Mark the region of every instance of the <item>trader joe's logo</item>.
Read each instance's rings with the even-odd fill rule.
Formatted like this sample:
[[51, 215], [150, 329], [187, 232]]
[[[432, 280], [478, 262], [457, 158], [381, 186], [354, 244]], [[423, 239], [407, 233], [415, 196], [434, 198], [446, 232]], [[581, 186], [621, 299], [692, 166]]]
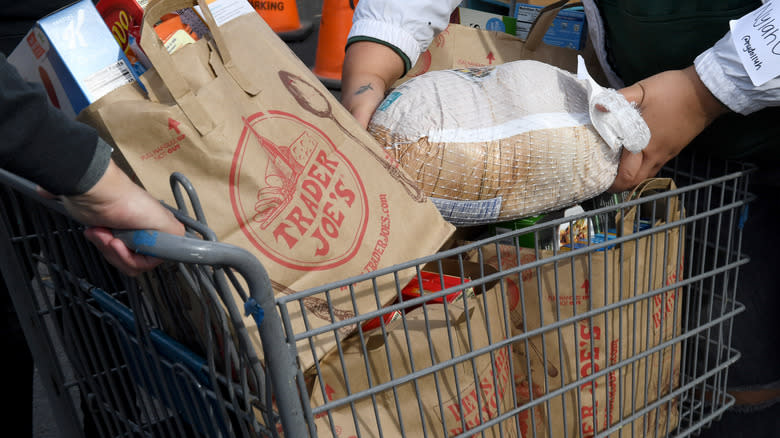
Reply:
[[234, 156], [230, 179], [232, 207], [243, 232], [256, 248], [278, 263], [289, 268], [303, 270], [323, 270], [342, 265], [355, 256], [366, 231], [368, 220], [368, 205], [365, 190], [355, 168], [321, 130], [291, 114], [277, 111], [257, 113], [244, 120], [244, 128]]

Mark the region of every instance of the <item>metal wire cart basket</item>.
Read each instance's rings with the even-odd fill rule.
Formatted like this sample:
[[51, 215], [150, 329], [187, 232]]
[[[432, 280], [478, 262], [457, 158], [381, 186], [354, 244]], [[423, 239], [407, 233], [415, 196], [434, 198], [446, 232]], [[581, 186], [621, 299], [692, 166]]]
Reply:
[[[472, 229], [460, 230], [450, 246], [437, 254], [298, 293], [275, 296], [263, 266], [247, 251], [217, 242], [202, 213], [196, 191], [181, 174], [171, 177], [179, 218], [188, 228], [187, 238], [131, 230], [120, 235], [133, 248], [169, 260], [152, 272], [136, 278], [125, 277], [107, 264], [57, 202], [38, 197], [32, 184], [0, 170], [0, 253], [2, 268], [62, 436], [83, 436], [87, 424], [103, 436], [223, 437], [246, 436], [424, 436], [581, 437], [604, 436], [688, 436], [716, 420], [734, 401], [725, 391], [729, 368], [740, 356], [731, 346], [731, 323], [744, 307], [737, 301], [739, 269], [750, 260], [739, 248], [751, 196], [747, 189], [752, 166], [687, 157], [677, 159], [657, 178], [624, 199], [601, 197], [580, 213], [564, 217], [552, 214], [529, 227], [503, 233]], [[336, 296], [352, 298], [366, 290], [378, 297], [375, 311], [336, 316], [330, 303]], [[299, 333], [291, 332], [290, 313], [329, 312], [333, 324]], [[379, 302], [379, 284], [392, 284], [396, 292], [392, 302]], [[338, 339], [337, 347], [323, 356], [315, 346], [322, 338]], [[300, 355], [313, 356], [315, 366], [303, 370], [297, 365]], [[244, 317], [255, 318], [260, 334], [246, 330]]]

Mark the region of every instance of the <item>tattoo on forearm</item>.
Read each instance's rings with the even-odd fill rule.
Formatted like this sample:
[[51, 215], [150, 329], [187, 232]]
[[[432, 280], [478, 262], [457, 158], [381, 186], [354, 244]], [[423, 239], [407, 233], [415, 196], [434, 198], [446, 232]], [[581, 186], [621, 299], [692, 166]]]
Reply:
[[360, 87], [354, 94], [357, 95], [361, 94], [369, 90], [373, 90], [373, 88], [370, 83]]

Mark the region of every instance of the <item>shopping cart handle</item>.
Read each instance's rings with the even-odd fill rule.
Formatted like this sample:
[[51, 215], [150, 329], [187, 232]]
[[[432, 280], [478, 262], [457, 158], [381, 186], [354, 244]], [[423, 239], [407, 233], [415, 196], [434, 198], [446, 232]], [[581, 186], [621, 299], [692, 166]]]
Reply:
[[181, 236], [153, 230], [113, 230], [113, 234], [134, 252], [174, 262], [218, 266], [228, 266], [239, 272], [246, 280], [250, 291], [253, 297], [266, 311], [274, 305], [273, 291], [267, 271], [255, 256], [243, 248], [221, 242], [204, 240], [196, 237]]
[[153, 230], [113, 230], [113, 235], [123, 241], [128, 248], [137, 253], [172, 261], [200, 264], [232, 264], [227, 261], [239, 259], [251, 254], [241, 248], [219, 242], [207, 241], [198, 238], [181, 236]]

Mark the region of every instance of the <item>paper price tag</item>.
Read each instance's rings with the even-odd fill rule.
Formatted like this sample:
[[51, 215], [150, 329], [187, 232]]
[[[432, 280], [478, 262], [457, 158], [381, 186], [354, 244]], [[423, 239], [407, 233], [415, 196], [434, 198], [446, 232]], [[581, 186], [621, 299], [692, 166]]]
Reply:
[[[242, 0], [207, 0], [207, 3], [217, 25], [219, 27], [239, 16], [256, 12], [249, 3], [248, 1]], [[203, 18], [203, 13], [198, 5], [196, 5], [192, 8]]]
[[780, 75], [780, 9], [773, 0], [769, 0], [756, 10], [737, 20], [730, 21], [731, 35], [739, 56], [754, 86], [760, 86]]

